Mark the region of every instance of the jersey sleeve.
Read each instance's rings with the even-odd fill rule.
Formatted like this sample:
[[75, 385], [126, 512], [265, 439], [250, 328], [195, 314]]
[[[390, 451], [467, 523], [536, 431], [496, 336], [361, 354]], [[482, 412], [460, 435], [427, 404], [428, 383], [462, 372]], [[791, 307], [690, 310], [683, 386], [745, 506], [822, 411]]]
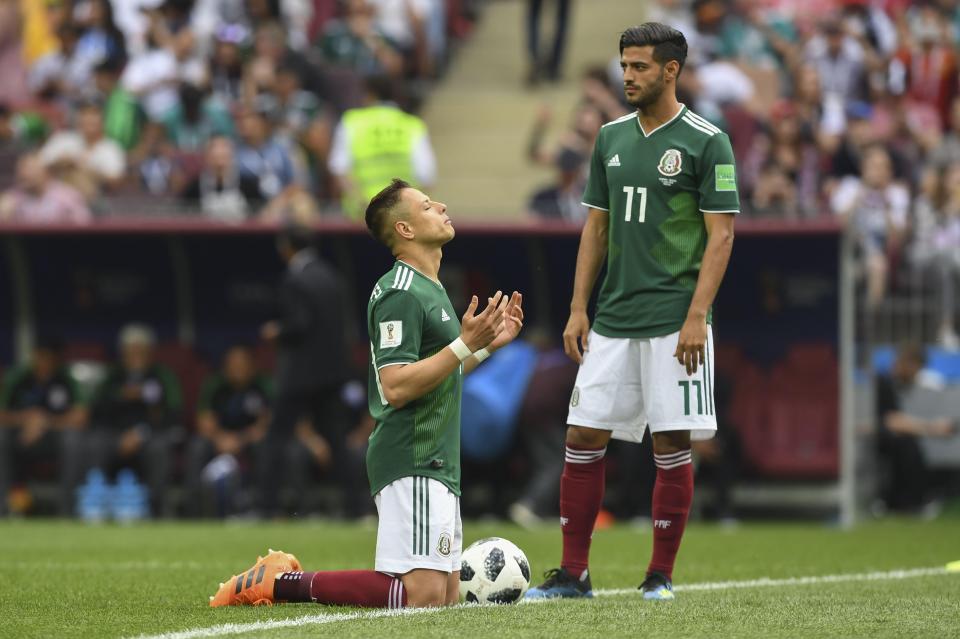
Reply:
[[733, 151], [727, 134], [718, 134], [709, 138], [701, 158], [700, 166], [699, 207], [703, 213], [739, 213], [740, 207]]
[[398, 289], [388, 289], [375, 301], [371, 310], [370, 323], [370, 336], [376, 368], [380, 369], [388, 365], [410, 363], [418, 361], [420, 357], [423, 321], [423, 311], [419, 300], [410, 292]]
[[597, 136], [592, 153], [587, 183], [582, 200], [583, 205], [609, 212], [609, 194], [601, 146], [602, 132]]

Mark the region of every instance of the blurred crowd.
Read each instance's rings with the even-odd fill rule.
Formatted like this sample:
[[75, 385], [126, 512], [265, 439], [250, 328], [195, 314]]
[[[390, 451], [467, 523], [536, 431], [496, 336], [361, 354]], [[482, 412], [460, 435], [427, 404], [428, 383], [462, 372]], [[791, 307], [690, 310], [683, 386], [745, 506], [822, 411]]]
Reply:
[[[412, 183], [429, 185], [436, 168], [423, 124], [413, 115], [450, 59], [452, 42], [470, 32], [479, 2], [472, 0], [0, 0], [0, 221], [84, 223], [104, 215], [193, 214], [228, 221], [256, 218], [308, 221], [326, 213], [356, 215], [356, 203], [367, 190], [357, 160], [410, 148], [408, 166], [387, 165], [382, 170], [407, 173]], [[366, 133], [375, 128], [399, 132], [381, 146]]]
[[[955, 0], [658, 0], [651, 2], [646, 18], [671, 25], [685, 33], [690, 51], [677, 88], [681, 101], [729, 133], [737, 159], [743, 217], [799, 222], [833, 218], [848, 226], [857, 240], [868, 308], [881, 303], [907, 267], [921, 271], [943, 301], [938, 339], [946, 346], [960, 347], [955, 325], [954, 293], [960, 274], [960, 70], [957, 57], [960, 44], [960, 4]], [[618, 59], [606, 68], [589, 69], [582, 77], [581, 98], [568, 130], [554, 149], [546, 148], [543, 135], [552, 114], [546, 109], [538, 115], [528, 152], [532, 161], [555, 168], [555, 183], [533, 194], [528, 208], [539, 216], [581, 221], [587, 212], [579, 203], [592, 143], [601, 125], [626, 112]]]

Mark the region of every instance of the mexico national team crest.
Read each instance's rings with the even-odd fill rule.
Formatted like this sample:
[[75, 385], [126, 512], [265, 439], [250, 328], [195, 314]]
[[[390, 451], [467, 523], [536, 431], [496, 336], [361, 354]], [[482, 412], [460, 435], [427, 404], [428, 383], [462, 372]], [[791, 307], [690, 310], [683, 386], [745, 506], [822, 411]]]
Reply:
[[445, 557], [449, 556], [451, 551], [452, 542], [449, 533], [443, 532], [440, 536], [438, 542], [437, 550], [439, 554]]
[[681, 172], [682, 164], [682, 156], [680, 151], [676, 149], [667, 149], [664, 153], [660, 160], [657, 169], [663, 175], [669, 177], [675, 176]]

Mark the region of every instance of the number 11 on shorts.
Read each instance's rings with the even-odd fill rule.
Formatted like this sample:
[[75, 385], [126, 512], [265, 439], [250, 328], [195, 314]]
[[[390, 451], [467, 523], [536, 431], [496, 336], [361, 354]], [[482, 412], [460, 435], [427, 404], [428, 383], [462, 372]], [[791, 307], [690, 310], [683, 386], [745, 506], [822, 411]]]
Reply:
[[678, 385], [683, 389], [684, 401], [684, 413], [688, 416], [691, 414], [690, 409], [690, 388], [691, 384], [695, 386], [696, 390], [697, 408], [697, 415], [703, 415], [703, 407], [702, 384], [700, 380], [692, 380], [690, 381], [678, 381]]

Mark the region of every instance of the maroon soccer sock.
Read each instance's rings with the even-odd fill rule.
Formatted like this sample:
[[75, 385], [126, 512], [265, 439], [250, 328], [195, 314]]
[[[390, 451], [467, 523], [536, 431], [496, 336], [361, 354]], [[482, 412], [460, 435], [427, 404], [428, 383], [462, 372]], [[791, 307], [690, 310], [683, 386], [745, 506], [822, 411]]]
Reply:
[[603, 500], [605, 481], [605, 448], [594, 449], [582, 448], [568, 444], [566, 448], [565, 465], [561, 478], [560, 499], [561, 526], [563, 537], [563, 553], [561, 565], [569, 573], [576, 578], [581, 578], [588, 567], [589, 551], [595, 522]]
[[298, 572], [284, 573], [278, 576], [274, 588], [274, 597], [276, 601], [298, 602], [313, 602], [330, 605], [344, 605], [374, 608], [401, 608], [407, 605], [407, 596], [401, 580], [386, 574], [369, 570], [353, 570], [349, 571]]
[[647, 571], [660, 573], [671, 579], [676, 557], [682, 538], [693, 497], [694, 485], [691, 449], [667, 455], [653, 455], [658, 470], [652, 498], [653, 539], [653, 554]]

